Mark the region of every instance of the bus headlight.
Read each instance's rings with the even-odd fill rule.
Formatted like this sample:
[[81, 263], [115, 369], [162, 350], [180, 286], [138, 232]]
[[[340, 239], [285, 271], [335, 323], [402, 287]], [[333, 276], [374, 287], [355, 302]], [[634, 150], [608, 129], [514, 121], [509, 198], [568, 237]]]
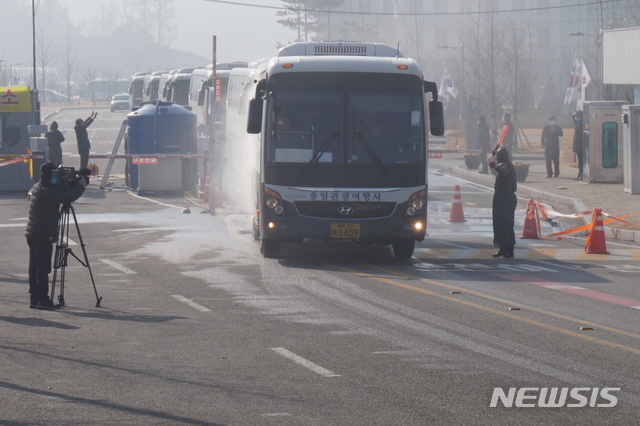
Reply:
[[422, 190], [411, 195], [408, 202], [405, 216], [411, 217], [422, 214], [425, 208], [426, 202], [425, 198], [426, 196], [426, 190]]
[[284, 215], [285, 211], [282, 200], [279, 194], [272, 190], [265, 188], [264, 201], [266, 207], [270, 210], [272, 214], [279, 215]]

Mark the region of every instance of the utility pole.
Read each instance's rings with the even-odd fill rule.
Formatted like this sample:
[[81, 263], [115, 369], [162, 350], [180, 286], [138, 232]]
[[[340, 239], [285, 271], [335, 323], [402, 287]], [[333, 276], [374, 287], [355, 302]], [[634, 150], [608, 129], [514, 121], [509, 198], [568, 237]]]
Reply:
[[32, 48], [33, 46], [32, 52], [33, 58], [32, 56], [33, 66], [33, 90], [37, 90], [36, 71], [36, 41], [35, 18], [35, 0], [32, 0]]

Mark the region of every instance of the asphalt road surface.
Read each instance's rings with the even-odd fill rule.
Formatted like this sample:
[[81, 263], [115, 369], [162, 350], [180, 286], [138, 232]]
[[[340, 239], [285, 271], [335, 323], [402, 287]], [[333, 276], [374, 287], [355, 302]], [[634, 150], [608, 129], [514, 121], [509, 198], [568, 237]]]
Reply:
[[[581, 238], [518, 240], [515, 259], [492, 259], [491, 190], [438, 172], [447, 160], [431, 163], [428, 238], [419, 244], [411, 261], [396, 261], [389, 247], [317, 242], [284, 246], [280, 259], [263, 259], [250, 233], [249, 212], [228, 200], [212, 216], [183, 198], [159, 195], [146, 198], [126, 190], [117, 178], [106, 192], [94, 180], [83, 197], [73, 204], [87, 256], [71, 221], [68, 266], [59, 269], [56, 296], [60, 294], [59, 274], [64, 270], [64, 307], [52, 312], [28, 309], [27, 248], [24, 233], [28, 203], [24, 194], [0, 193], [0, 289], [0, 424], [149, 424], [301, 425], [552, 424], [638, 424], [640, 406], [639, 247], [606, 241], [610, 254], [585, 254]], [[108, 153], [123, 116], [100, 110], [91, 143]], [[466, 222], [448, 222], [453, 186], [460, 184]], [[57, 118], [63, 130], [67, 121], [91, 111], [70, 111]], [[522, 200], [515, 223], [522, 224], [526, 199]], [[563, 227], [543, 223], [543, 235]], [[64, 145], [65, 161], [74, 161], [73, 152]], [[88, 260], [95, 283], [95, 291], [88, 269], [79, 262]]]

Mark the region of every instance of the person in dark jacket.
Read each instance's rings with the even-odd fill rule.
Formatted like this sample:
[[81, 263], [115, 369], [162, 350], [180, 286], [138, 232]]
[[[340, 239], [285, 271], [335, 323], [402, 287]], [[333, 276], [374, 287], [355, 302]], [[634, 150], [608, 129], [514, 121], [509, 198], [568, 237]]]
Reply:
[[58, 129], [58, 123], [54, 120], [50, 125], [50, 131], [44, 134], [47, 140], [48, 154], [48, 159], [53, 165], [58, 166], [62, 165], [62, 151], [61, 144], [65, 139], [61, 132]]
[[60, 206], [70, 204], [81, 196], [85, 190], [86, 180], [80, 179], [80, 183], [69, 188], [52, 186], [52, 172], [56, 167], [51, 163], [45, 163], [40, 170], [40, 180], [30, 190], [28, 194], [30, 199], [29, 216], [25, 234], [29, 248], [29, 280], [30, 308], [45, 309], [53, 309], [54, 305], [49, 296], [49, 289], [48, 276], [51, 271], [52, 261], [53, 245], [56, 241], [58, 236], [58, 225], [60, 214]]
[[85, 120], [78, 118], [74, 127], [76, 135], [78, 150], [81, 160], [80, 169], [86, 168], [88, 164], [88, 158], [91, 146], [90, 141], [88, 135], [87, 129], [93, 122], [97, 116], [97, 112], [92, 112], [90, 116]]
[[583, 178], [583, 112], [579, 110], [572, 114], [574, 123], [575, 125], [573, 139], [573, 151], [577, 157], [578, 173], [576, 180], [581, 181]]
[[494, 244], [498, 245], [499, 251], [492, 255], [494, 257], [514, 258], [515, 237], [514, 228], [514, 218], [517, 201], [515, 193], [517, 189], [517, 184], [514, 166], [509, 160], [509, 153], [506, 148], [500, 147], [495, 153], [495, 161], [489, 161], [489, 167], [495, 168], [497, 174], [494, 186], [494, 193], [492, 205], [492, 215], [494, 235]]
[[492, 149], [491, 145], [489, 129], [488, 125], [486, 123], [486, 116], [480, 116], [477, 121], [478, 127], [477, 146], [481, 151], [481, 158], [482, 170], [478, 173], [484, 174], [488, 174], [488, 167], [487, 158]]
[[541, 136], [541, 144], [544, 149], [546, 164], [547, 178], [555, 177], [559, 176], [560, 139], [563, 135], [562, 128], [556, 124], [556, 116], [550, 116], [549, 118], [548, 125], [544, 127]]

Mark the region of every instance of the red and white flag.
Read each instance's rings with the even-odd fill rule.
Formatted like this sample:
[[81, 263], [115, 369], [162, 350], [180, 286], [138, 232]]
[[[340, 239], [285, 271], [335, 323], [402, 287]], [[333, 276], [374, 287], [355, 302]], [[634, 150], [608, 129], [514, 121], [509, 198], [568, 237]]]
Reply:
[[450, 93], [456, 99], [458, 92], [458, 90], [452, 77], [449, 71], [445, 65], [440, 87], [438, 95], [443, 98], [448, 102]]
[[567, 89], [564, 101], [564, 105], [569, 105], [570, 103], [575, 102], [581, 98], [582, 80], [582, 61], [577, 58], [577, 55], [574, 59], [574, 61], [569, 81], [569, 86]]

